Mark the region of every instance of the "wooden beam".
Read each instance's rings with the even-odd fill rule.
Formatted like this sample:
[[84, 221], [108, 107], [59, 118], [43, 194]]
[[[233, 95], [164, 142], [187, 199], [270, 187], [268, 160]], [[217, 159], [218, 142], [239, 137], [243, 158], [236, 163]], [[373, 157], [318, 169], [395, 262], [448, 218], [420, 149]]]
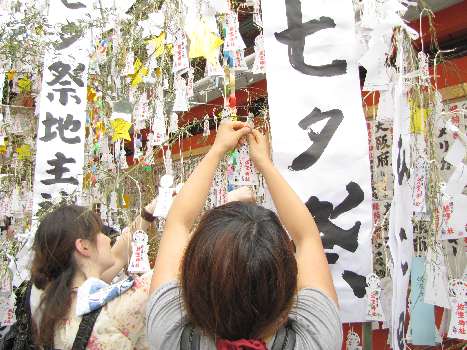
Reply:
[[[433, 24], [436, 31], [436, 38], [439, 43], [450, 38], [452, 36], [465, 32], [467, 29], [467, 1], [464, 1], [439, 11], [434, 14]], [[429, 24], [428, 17], [426, 16], [422, 18], [422, 38], [424, 43], [424, 47], [428, 48], [432, 41]], [[418, 32], [420, 31], [420, 20], [418, 19], [411, 21], [409, 25]], [[421, 47], [419, 39], [416, 43], [417, 47]]]

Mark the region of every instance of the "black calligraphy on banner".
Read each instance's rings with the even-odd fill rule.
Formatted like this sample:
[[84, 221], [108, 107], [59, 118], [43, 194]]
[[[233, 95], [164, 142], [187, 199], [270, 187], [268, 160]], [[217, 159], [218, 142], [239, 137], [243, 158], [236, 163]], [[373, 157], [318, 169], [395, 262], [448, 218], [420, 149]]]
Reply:
[[[303, 170], [308, 168], [315, 164], [316, 162], [321, 156], [328, 145], [332, 137], [343, 120], [344, 116], [341, 110], [335, 109], [324, 112], [317, 108], [314, 108], [313, 111], [298, 123], [300, 128], [308, 131], [308, 135], [313, 144], [305, 151], [294, 159], [289, 167], [290, 170], [297, 171]], [[324, 119], [328, 119], [323, 129], [318, 134], [311, 129], [311, 125], [312, 125]]]
[[[399, 135], [398, 147], [397, 168], [398, 183], [401, 187], [404, 177], [404, 175], [408, 181], [410, 178], [410, 171], [406, 163], [406, 149], [402, 150], [402, 137], [403, 136]], [[402, 157], [401, 154], [401, 149], [402, 151]]]
[[[74, 93], [76, 93], [76, 89], [72, 88], [60, 88], [56, 89], [53, 89], [54, 92], [58, 92], [59, 94], [59, 102], [65, 107], [68, 103], [68, 95], [71, 94], [71, 96], [74, 100], [76, 104], [80, 104], [81, 103], [81, 99]], [[47, 97], [51, 103], [54, 99], [54, 94], [52, 93], [48, 93]]]
[[[38, 204], [41, 210], [48, 210], [54, 205], [52, 199], [52, 195], [48, 193], [41, 193], [41, 197], [45, 200], [42, 201]], [[69, 197], [69, 195], [68, 193], [64, 191], [60, 191], [59, 193], [62, 199], [63, 200]]]
[[388, 127], [384, 127], [384, 125], [381, 121], [377, 121], [376, 126], [375, 124], [376, 130], [375, 132], [381, 132], [379, 131], [386, 132], [390, 129]]
[[344, 270], [343, 274], [342, 272], [342, 277], [347, 283], [351, 288], [354, 294], [357, 298], [363, 298], [366, 294], [366, 277], [358, 274], [352, 271], [346, 270]]
[[378, 168], [385, 167], [389, 166], [389, 161], [390, 153], [389, 151], [385, 151], [383, 152], [378, 154], [377, 159], [377, 166]]
[[82, 8], [86, 8], [86, 5], [81, 2], [77, 1], [63, 0], [60, 1], [64, 4], [63, 5], [69, 9], [75, 10], [78, 9]]
[[59, 35], [60, 41], [54, 44], [54, 48], [59, 51], [63, 50], [69, 47], [79, 40], [83, 36], [83, 31], [74, 23], [68, 23], [62, 26]]
[[72, 115], [68, 114], [65, 119], [61, 118], [54, 118], [52, 114], [46, 111], [46, 119], [41, 122], [45, 127], [45, 132], [44, 136], [40, 137], [40, 140], [46, 142], [53, 140], [57, 137], [57, 132], [51, 130], [55, 125], [59, 136], [62, 141], [68, 144], [76, 144], [81, 142], [81, 138], [79, 136], [71, 137], [67, 137], [64, 132], [67, 131], [74, 133], [80, 130], [81, 126], [81, 121], [74, 119]]
[[48, 193], [41, 193], [41, 196], [44, 200], [38, 203], [40, 209], [43, 210], [49, 210], [53, 205], [52, 199], [52, 195]]
[[304, 23], [302, 17], [301, 0], [286, 0], [285, 2], [288, 27], [289, 28], [279, 33], [275, 33], [275, 38], [280, 42], [288, 46], [288, 51], [289, 61], [293, 68], [304, 74], [322, 77], [328, 77], [345, 74], [347, 70], [347, 62], [344, 60], [333, 60], [331, 64], [315, 66], [306, 64], [304, 58], [305, 37], [324, 29], [335, 28], [336, 24], [332, 18], [323, 16], [318, 19], [313, 19]]
[[383, 134], [375, 137], [377, 151], [378, 150], [390, 149], [390, 145], [388, 143], [388, 136], [387, 134]]
[[[350, 229], [344, 229], [334, 224], [330, 219], [335, 219], [342, 214], [352, 210], [362, 203], [364, 199], [364, 193], [360, 186], [354, 182], [350, 182], [346, 187], [348, 194], [346, 198], [338, 205], [334, 208], [333, 204], [326, 201], [322, 201], [315, 196], [310, 197], [305, 204], [314, 218], [319, 230], [322, 234], [322, 241], [324, 249], [332, 249], [336, 245], [350, 252], [355, 252], [358, 247], [358, 238], [361, 222], [357, 221]], [[335, 264], [339, 258], [339, 255], [335, 253], [326, 253], [329, 264]]]
[[441, 170], [446, 171], [450, 170], [451, 168], [451, 164], [443, 159], [441, 161]]
[[442, 127], [441, 129], [440, 127], [438, 138], [442, 138], [443, 136], [447, 135], [447, 132], [446, 127]]
[[64, 178], [63, 175], [71, 170], [63, 165], [70, 163], [76, 163], [76, 160], [73, 158], [66, 158], [64, 154], [58, 151], [55, 155], [56, 159], [48, 160], [47, 163], [54, 168], [50, 169], [45, 172], [53, 176], [53, 178], [39, 181], [45, 185], [52, 185], [60, 183], [65, 184], [70, 184], [77, 185], [79, 184], [78, 180], [74, 177], [70, 177]]
[[[439, 133], [438, 138], [441, 139], [439, 142], [439, 147], [440, 153], [442, 153], [446, 154], [449, 150], [449, 141], [445, 139], [443, 140], [440, 138], [447, 136], [446, 128], [442, 128]], [[446, 171], [451, 169], [451, 164], [444, 159], [444, 156], [441, 160], [441, 170], [442, 170]]]
[[[65, 63], [61, 61], [56, 61], [48, 67], [54, 78], [46, 84], [52, 87], [57, 85], [61, 86], [53, 89], [54, 92], [59, 93], [59, 102], [64, 106], [68, 104], [69, 95], [74, 100], [76, 104], [80, 104], [81, 100], [76, 93], [76, 88], [71, 87], [72, 82], [79, 87], [84, 87], [84, 83], [81, 77], [83, 75], [85, 68], [85, 64], [79, 63], [73, 70], [70, 64]], [[51, 103], [54, 99], [54, 93], [51, 92], [46, 95]]]
[[407, 237], [405, 229], [401, 227], [400, 229], [399, 236], [401, 242], [408, 239], [407, 238]]
[[67, 86], [71, 85], [71, 81], [65, 78], [69, 77], [77, 86], [81, 87], [85, 86], [83, 80], [79, 77], [83, 75], [85, 69], [85, 65], [79, 62], [77, 66], [72, 70], [72, 66], [68, 64], [61, 61], [57, 61], [53, 63], [47, 68], [53, 73], [54, 79], [46, 83], [50, 86], [56, 85], [57, 83], [62, 86]]
[[404, 326], [405, 314], [403, 311], [399, 316], [397, 330], [397, 335], [398, 349], [404, 349]]
[[406, 273], [408, 269], [408, 263], [406, 262], [402, 264], [401, 265], [401, 270], [404, 276], [405, 276]]

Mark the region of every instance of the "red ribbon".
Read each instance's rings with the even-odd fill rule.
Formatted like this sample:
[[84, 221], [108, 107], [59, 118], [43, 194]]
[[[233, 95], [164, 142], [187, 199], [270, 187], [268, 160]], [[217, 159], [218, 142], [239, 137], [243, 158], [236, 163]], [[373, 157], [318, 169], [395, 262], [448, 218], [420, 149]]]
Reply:
[[217, 339], [216, 346], [217, 350], [267, 350], [265, 342], [260, 340], [250, 340], [242, 339], [233, 341], [222, 339]]

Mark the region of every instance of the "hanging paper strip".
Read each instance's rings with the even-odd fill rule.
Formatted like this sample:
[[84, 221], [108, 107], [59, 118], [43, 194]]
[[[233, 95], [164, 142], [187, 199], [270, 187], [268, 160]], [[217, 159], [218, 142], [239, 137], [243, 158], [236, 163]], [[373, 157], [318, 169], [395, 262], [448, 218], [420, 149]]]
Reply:
[[[86, 95], [87, 77], [89, 58], [88, 47], [90, 43], [87, 32], [80, 36], [58, 32], [60, 40], [51, 50], [47, 51], [44, 60], [44, 69], [40, 100], [40, 108], [34, 188], [33, 211], [34, 218], [39, 209], [45, 207], [62, 195], [71, 195], [80, 191], [82, 187], [83, 175], [86, 112]], [[50, 6], [49, 23], [56, 25], [57, 31], [60, 31], [60, 24], [77, 23], [84, 20], [90, 9], [83, 2], [78, 6], [59, 0], [50, 0]]]
[[361, 104], [358, 65], [352, 54], [356, 50], [354, 14], [351, 0], [305, 1], [289, 0], [276, 2], [262, 1], [269, 100], [274, 160], [283, 175], [306, 204], [314, 216], [320, 230], [338, 294], [342, 320], [346, 322], [360, 322], [366, 320], [366, 305], [365, 276], [371, 272], [371, 227], [372, 217], [369, 155], [365, 120]]
[[[394, 194], [390, 213], [389, 234], [389, 246], [393, 262], [392, 275], [393, 282], [391, 339], [393, 349], [401, 350], [405, 348], [406, 337], [405, 326], [405, 321], [407, 301], [407, 291], [409, 283], [413, 252], [413, 227], [412, 223], [413, 203], [412, 195], [413, 181], [413, 169], [410, 169], [410, 144], [411, 140], [410, 129], [410, 111], [406, 88], [403, 85], [402, 72], [398, 79], [394, 97], [395, 105], [393, 131], [392, 154], [392, 168], [394, 176]], [[398, 62], [402, 62], [404, 52], [399, 38]]]

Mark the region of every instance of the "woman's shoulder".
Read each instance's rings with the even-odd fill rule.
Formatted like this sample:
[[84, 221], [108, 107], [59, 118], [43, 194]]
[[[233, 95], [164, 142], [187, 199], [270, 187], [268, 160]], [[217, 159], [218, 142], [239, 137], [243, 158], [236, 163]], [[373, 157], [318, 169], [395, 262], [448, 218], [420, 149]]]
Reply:
[[318, 289], [306, 288], [298, 292], [294, 305], [289, 314], [289, 319], [294, 330], [297, 336], [296, 341], [296, 350], [315, 348], [324, 349], [340, 349], [343, 335], [341, 321], [337, 305], [324, 293]]
[[178, 281], [174, 280], [164, 284], [153, 292], [147, 305], [146, 318], [147, 335], [150, 343], [153, 348], [160, 349], [174, 349], [179, 344], [182, 331], [186, 323], [186, 313], [183, 307], [180, 286]]
[[152, 271], [141, 276], [135, 277], [132, 287], [127, 291], [108, 303], [105, 308], [108, 313], [112, 314], [116, 313], [119, 314], [123, 313], [123, 317], [126, 312], [135, 311], [141, 312], [143, 309], [143, 314], [149, 297], [149, 292], [150, 284], [152, 276]]
[[[95, 323], [86, 348], [92, 350], [106, 350], [115, 349], [115, 345], [118, 344], [118, 348], [127, 350], [134, 349], [149, 349], [148, 343], [141, 340], [145, 340], [144, 333], [141, 329], [133, 329], [130, 327], [125, 328], [121, 327], [119, 323], [112, 319], [104, 308], [99, 315]], [[74, 315], [63, 321], [56, 328], [54, 341], [57, 348], [64, 349], [71, 349], [80, 325], [81, 318]], [[147, 346], [138, 346], [138, 344], [144, 344]]]
[[[129, 344], [128, 349], [144, 349], [148, 348], [144, 329], [146, 305], [149, 297], [149, 289], [152, 272], [135, 278], [131, 288], [105, 305], [96, 322], [96, 330], [97, 330], [95, 342], [101, 343], [105, 343], [108, 337], [105, 334], [114, 339], [121, 339], [114, 341], [119, 344], [119, 348], [125, 349], [126, 346], [120, 347], [120, 344]], [[102, 347], [108, 349], [112, 348], [110, 342], [108, 347]]]

